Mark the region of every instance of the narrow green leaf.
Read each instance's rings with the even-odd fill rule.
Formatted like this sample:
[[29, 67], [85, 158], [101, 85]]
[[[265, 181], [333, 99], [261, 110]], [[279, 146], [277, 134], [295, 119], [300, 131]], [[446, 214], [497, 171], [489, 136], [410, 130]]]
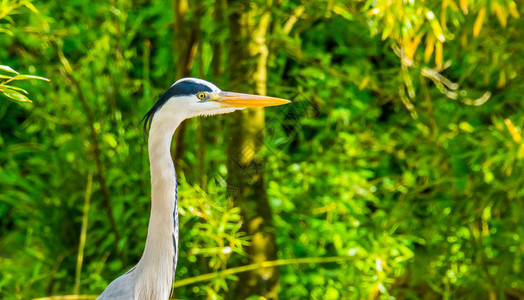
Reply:
[[14, 37], [14, 33], [12, 31], [8, 30], [5, 28], [0, 27], [0, 33], [4, 33], [11, 37]]
[[7, 97], [17, 101], [26, 102], [33, 102], [30, 100], [24, 95], [15, 91], [11, 90], [7, 89], [9, 90], [2, 90], [2, 93]]
[[0, 74], [0, 79], [11, 79], [12, 77], [5, 75]]
[[29, 93], [25, 90], [17, 87], [5, 85], [1, 86], [0, 87], [2, 87], [1, 90], [9, 89], [18, 91], [22, 92], [26, 94], [27, 94]]
[[19, 74], [18, 72], [14, 70], [10, 67], [5, 65], [0, 65], [0, 70], [1, 70], [12, 73]]
[[14, 80], [18, 80], [35, 79], [49, 81], [50, 81], [49, 79], [42, 77], [30, 75], [26, 75], [18, 74], [19, 75], [15, 76]]
[[40, 13], [36, 7], [31, 3], [29, 2], [24, 3], [25, 6], [34, 13], [36, 14], [40, 14]]

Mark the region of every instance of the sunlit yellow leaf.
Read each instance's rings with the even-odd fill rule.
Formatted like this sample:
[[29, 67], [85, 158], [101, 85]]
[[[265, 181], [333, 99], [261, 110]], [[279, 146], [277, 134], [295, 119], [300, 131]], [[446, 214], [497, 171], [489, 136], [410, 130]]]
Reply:
[[368, 77], [368, 76], [364, 78], [361, 82], [358, 87], [360, 89], [358, 90], [363, 90], [367, 85], [369, 83], [370, 77]]
[[331, 204], [321, 207], [313, 209], [312, 213], [315, 214], [319, 214], [329, 212], [337, 209], [337, 207], [336, 203], [331, 203]]
[[333, 243], [335, 247], [335, 249], [339, 250], [343, 248], [343, 244], [344, 244], [340, 234], [336, 233], [333, 237]]
[[459, 2], [460, 7], [462, 10], [464, 14], [468, 14], [468, 0], [460, 0], [460, 4]]
[[412, 52], [412, 44], [408, 36], [404, 35], [401, 43], [404, 55], [408, 60], [411, 60], [410, 55]]
[[493, 2], [493, 8], [498, 19], [500, 24], [503, 26], [501, 27], [506, 27], [507, 21], [507, 14], [502, 8], [499, 4], [498, 2]]
[[406, 58], [411, 61], [413, 60], [414, 54], [419, 44], [422, 37], [422, 34], [418, 34], [413, 40], [411, 40], [407, 37], [403, 38], [402, 44]]
[[442, 8], [440, 16], [440, 24], [443, 30], [443, 31], [447, 31], [446, 20], [446, 14], [447, 6], [449, 5], [449, 1], [445, 0], [442, 3]]
[[434, 34], [437, 38], [439, 41], [443, 43], [445, 40], [444, 34], [439, 22], [435, 19], [433, 11], [427, 10], [425, 14], [425, 15], [431, 26]]
[[520, 159], [524, 158], [524, 143], [521, 143], [518, 149], [517, 158]]
[[391, 34], [393, 31], [396, 24], [395, 20], [394, 19], [391, 14], [386, 14], [384, 28], [382, 32], [382, 40], [384, 40], [389, 37], [391, 36]]
[[435, 62], [438, 69], [440, 69], [442, 68], [443, 58], [443, 45], [441, 42], [437, 42], [435, 46]]
[[454, 1], [450, 1], [446, 3], [448, 8], [450, 8], [453, 12], [457, 12], [459, 11], [459, 7], [457, 5]]
[[427, 10], [425, 14], [426, 18], [430, 21], [434, 19], [435, 18], [434, 14], [431, 10]]
[[471, 133], [474, 132], [474, 127], [470, 124], [467, 122], [460, 122], [459, 125], [459, 129], [465, 132]]
[[430, 59], [433, 53], [435, 46], [435, 40], [434, 36], [430, 34], [426, 38], [426, 47], [424, 53], [424, 58], [425, 62], [429, 62]]
[[382, 37], [380, 38], [383, 40], [387, 40], [385, 39], [389, 37], [389, 36], [393, 30], [393, 26], [391, 25], [389, 25], [385, 27], [382, 33]]
[[37, 8], [31, 3], [29, 2], [25, 2], [24, 5], [25, 6], [34, 13], [37, 14], [39, 14], [39, 12]]
[[486, 8], [484, 7], [482, 7], [479, 11], [476, 19], [474, 24], [473, 31], [473, 36], [476, 37], [478, 36], [483, 25], [484, 20], [485, 18]]
[[[30, 2], [29, 1], [25, 1], [23, 5], [37, 15], [40, 15], [40, 13], [36, 7]], [[49, 29], [49, 25], [46, 20], [46, 19], [42, 17], [40, 18], [39, 18], [41, 30], [42, 28], [44, 31], [48, 31]]]
[[393, 27], [395, 24], [396, 26], [396, 21], [394, 17], [395, 17], [392, 13], [391, 11], [385, 15], [385, 18], [386, 24]]
[[380, 8], [376, 8], [372, 9], [369, 13], [371, 15], [376, 15], [380, 13], [381, 12]]
[[381, 259], [377, 257], [376, 260], [376, 268], [377, 272], [383, 272], [383, 268], [382, 261]]
[[512, 2], [508, 3], [508, 9], [511, 16], [517, 19], [520, 17], [517, 7], [514, 1], [510, 1]]
[[505, 124], [514, 141], [517, 143], [521, 143], [521, 136], [517, 128], [513, 125], [512, 121], [508, 118], [507, 117], [504, 121]]

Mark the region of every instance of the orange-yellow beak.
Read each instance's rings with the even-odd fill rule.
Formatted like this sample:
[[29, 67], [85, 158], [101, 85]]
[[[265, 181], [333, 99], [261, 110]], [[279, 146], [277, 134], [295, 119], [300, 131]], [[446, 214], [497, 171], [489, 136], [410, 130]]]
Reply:
[[265, 96], [246, 94], [230, 92], [220, 92], [220, 93], [213, 95], [211, 99], [217, 102], [223, 107], [259, 107], [276, 106], [290, 103], [291, 101], [284, 99]]

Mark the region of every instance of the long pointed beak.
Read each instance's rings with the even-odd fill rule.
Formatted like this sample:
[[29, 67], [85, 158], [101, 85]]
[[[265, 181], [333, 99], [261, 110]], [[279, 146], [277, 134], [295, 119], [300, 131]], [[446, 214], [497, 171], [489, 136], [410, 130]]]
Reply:
[[265, 96], [246, 94], [230, 92], [221, 92], [217, 94], [211, 99], [219, 103], [224, 107], [259, 107], [276, 106], [290, 103], [291, 101], [284, 99]]

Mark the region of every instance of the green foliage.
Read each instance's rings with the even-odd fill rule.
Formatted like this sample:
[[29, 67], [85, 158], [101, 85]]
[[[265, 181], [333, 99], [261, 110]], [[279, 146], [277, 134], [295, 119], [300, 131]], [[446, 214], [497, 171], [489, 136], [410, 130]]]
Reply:
[[0, 82], [0, 91], [7, 97], [14, 100], [24, 102], [32, 102], [23, 94], [28, 94], [28, 92], [20, 88], [8, 85], [7, 84], [15, 80], [20, 80], [37, 79], [41, 80], [50, 81], [48, 79], [41, 77], [29, 75], [24, 75], [20, 74], [8, 66], [0, 65], [0, 70], [4, 71], [7, 73], [12, 73], [16, 74], [11, 76], [7, 75], [0, 75], [0, 79], [5, 80], [5, 81]]
[[[263, 158], [279, 259], [346, 257], [337, 262], [280, 265], [280, 299], [320, 299], [399, 298], [511, 299], [524, 298], [523, 257], [524, 142], [521, 135], [524, 119], [521, 102], [524, 60], [522, 8], [511, 1], [410, 1], [281, 1], [273, 6], [268, 36], [268, 94], [284, 98], [299, 94], [292, 105], [267, 110]], [[31, 90], [31, 106], [0, 100], [0, 299], [22, 299], [74, 293], [75, 273], [79, 274], [80, 294], [98, 294], [112, 280], [139, 260], [147, 233], [150, 187], [146, 136], [134, 127], [160, 94], [176, 80], [177, 42], [173, 40], [173, 4], [162, 1], [31, 1], [0, 1], [0, 14], [11, 13], [0, 21], [0, 89], [7, 98], [26, 99], [19, 89]], [[227, 140], [224, 118], [186, 121], [184, 172], [179, 180], [181, 231], [177, 281], [236, 267], [245, 259], [244, 247], [252, 240], [241, 231], [242, 213], [234, 205], [234, 192], [225, 185]], [[215, 22], [214, 2], [205, 0], [199, 15], [201, 33], [192, 73], [230, 89], [227, 70], [219, 79], [213, 69], [216, 45], [228, 46], [229, 26]], [[181, 299], [224, 299], [238, 282], [235, 273], [175, 288], [175, 296]], [[253, 21], [258, 19], [266, 1], [253, 1]], [[30, 81], [35, 75], [19, 75], [10, 68], [47, 77], [50, 82]], [[85, 248], [79, 251], [81, 224], [87, 218]], [[189, 6], [186, 16], [193, 23], [196, 12]], [[223, 57], [219, 61], [223, 67], [236, 57]], [[85, 199], [90, 199], [89, 211], [84, 212]], [[81, 271], [76, 269], [79, 257], [83, 259]], [[204, 175], [195, 167], [204, 164]], [[196, 139], [204, 131], [203, 144]]]
[[[46, 78], [37, 76], [20, 74], [9, 66], [4, 65], [0, 65], [0, 92], [6, 97], [13, 100], [23, 102], [32, 102], [23, 94], [28, 94], [26, 90], [7, 84], [13, 81], [20, 80], [36, 79], [50, 81]], [[32, 11], [33, 13], [38, 14], [38, 10], [28, 1], [6, 1], [8, 0], [0, 2], [0, 22], [4, 19], [13, 22], [9, 15], [15, 13], [19, 7], [25, 7]], [[4, 34], [10, 35], [14, 34], [2, 23], [0, 23], [0, 36]]]

